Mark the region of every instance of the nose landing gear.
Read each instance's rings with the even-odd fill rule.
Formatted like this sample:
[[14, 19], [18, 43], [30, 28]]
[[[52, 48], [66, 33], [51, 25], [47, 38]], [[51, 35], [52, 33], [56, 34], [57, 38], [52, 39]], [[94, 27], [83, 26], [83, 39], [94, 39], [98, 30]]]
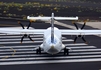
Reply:
[[36, 53], [39, 54], [41, 54], [41, 49], [40, 46], [37, 50], [36, 48]]
[[65, 46], [64, 51], [64, 55], [69, 55], [69, 48], [68, 50]]

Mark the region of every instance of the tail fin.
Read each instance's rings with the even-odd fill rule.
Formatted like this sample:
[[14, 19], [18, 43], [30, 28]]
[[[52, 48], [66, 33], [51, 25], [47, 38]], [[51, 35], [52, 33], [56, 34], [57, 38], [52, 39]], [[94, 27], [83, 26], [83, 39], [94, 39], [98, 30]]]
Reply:
[[54, 43], [54, 13], [52, 13], [51, 18], [51, 42]]
[[31, 17], [27, 16], [27, 19], [32, 20], [41, 20], [39, 19], [44, 20], [51, 20], [51, 42], [54, 43], [54, 20], [78, 20], [78, 17], [54, 17], [54, 13], [52, 13], [51, 17]]

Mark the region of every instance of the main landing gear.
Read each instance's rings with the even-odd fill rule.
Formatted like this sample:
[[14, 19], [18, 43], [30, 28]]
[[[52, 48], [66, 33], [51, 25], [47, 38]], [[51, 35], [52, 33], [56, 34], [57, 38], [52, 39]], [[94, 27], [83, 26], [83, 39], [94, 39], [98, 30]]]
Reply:
[[36, 53], [39, 54], [41, 54], [41, 49], [40, 46], [37, 50], [36, 48]]
[[64, 55], [69, 55], [69, 48], [68, 50], [65, 46], [64, 51]]

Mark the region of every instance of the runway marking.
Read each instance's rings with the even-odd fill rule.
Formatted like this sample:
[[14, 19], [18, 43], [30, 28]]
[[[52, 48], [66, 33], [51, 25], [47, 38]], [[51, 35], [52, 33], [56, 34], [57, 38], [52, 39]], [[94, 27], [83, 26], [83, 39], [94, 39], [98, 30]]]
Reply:
[[[12, 47], [9, 47], [10, 50], [14, 51], [14, 53], [10, 55], [14, 56], [15, 52], [16, 54], [16, 49], [15, 51]], [[11, 56], [5, 56], [1, 58], [4, 59], [2, 60], [9, 58]], [[0, 50], [0, 52], [3, 51], [5, 50]], [[3, 47], [5, 47], [4, 44]]]
[[34, 48], [39, 46], [41, 45], [25, 45], [23, 46], [10, 46], [0, 47], [0, 49], [11, 47], [14, 48]]
[[[82, 52], [83, 51], [87, 52], [87, 51], [101, 51], [101, 49], [95, 49], [96, 47], [95, 46], [85, 46], [88, 47], [87, 49], [84, 49], [85, 47], [80, 46], [80, 47], [77, 47], [77, 48], [76, 47], [73, 47], [73, 48], [72, 47], [68, 47], [72, 49], [70, 51], [72, 51], [72, 52]], [[31, 51], [34, 50], [34, 48], [37, 48], [38, 46], [10, 46], [10, 47], [15, 48], [15, 50], [17, 51], [17, 50], [22, 50], [23, 51], [23, 50], [26, 50], [27, 51], [27, 50], [31, 50]], [[6, 50], [1, 50], [4, 49], [4, 48], [1, 48], [0, 53], [1, 51], [12, 51], [10, 49], [6, 49]], [[5, 47], [5, 48], [8, 48], [9, 46], [8, 47]], [[91, 48], [94, 48], [94, 49], [91, 49]], [[77, 48], [79, 48], [78, 50]], [[90, 48], [89, 50], [88, 48]], [[82, 49], [82, 48], [84, 48]], [[74, 48], [74, 49], [73, 48]], [[80, 49], [81, 48], [81, 49]], [[73, 49], [73, 50], [72, 50]], [[76, 49], [76, 50], [75, 50]]]
[[22, 61], [10, 62], [0, 62], [0, 65], [12, 65], [25, 64], [38, 64], [51, 63], [67, 63], [68, 62], [69, 63], [74, 62], [72, 63], [77, 62], [92, 62], [93, 61], [94, 62], [101, 61], [101, 58], [95, 58], [93, 59], [74, 59], [70, 60], [72, 59], [68, 60], [60, 60], [56, 61], [58, 60], [54, 60], [42, 61]]
[[87, 49], [92, 48], [96, 48], [96, 46], [81, 46], [77, 47], [70, 47], [68, 48], [75, 49], [86, 49], [89, 48]]
[[[44, 41], [33, 41], [35, 42], [29, 41], [24, 41], [21, 43], [42, 43]], [[0, 42], [0, 44], [11, 44], [20, 43], [20, 41], [18, 42], [13, 42], [15, 41], [11, 42]], [[72, 41], [74, 40], [61, 40], [64, 42]]]
[[[35, 47], [39, 47], [40, 45], [24, 45], [24, 46], [5, 46], [5, 47], [0, 47], [0, 49], [3, 49], [3, 48], [5, 49], [9, 47], [12, 47], [12, 48], [17, 48], [19, 49], [22, 48], [23, 49], [23, 48], [35, 48]], [[96, 46], [79, 46], [79, 47], [69, 47], [69, 48], [71, 48], [71, 49], [90, 49], [90, 48], [96, 48]], [[67, 48], [68, 48], [68, 47]]]
[[[18, 38], [20, 39], [0, 39], [1, 43], [3, 41], [20, 41], [22, 39]], [[43, 40], [43, 38], [31, 38], [34, 40]], [[64, 40], [67, 38], [61, 38], [65, 41], [74, 41], [71, 39]], [[23, 39], [24, 41], [29, 40], [29, 38], [25, 38]]]
[[[19, 36], [17, 37], [24, 35], [22, 34], [16, 34], [13, 35], [13, 34], [0, 34], [2, 36], [3, 35], [3, 37], [6, 36], [13, 36], [14, 37], [14, 35], [15, 35], [16, 38], [16, 35]], [[31, 34], [30, 35], [30, 36], [41, 37], [43, 37], [43, 35]]]
[[61, 22], [55, 21], [55, 23], [54, 24], [62, 26], [68, 28], [75, 29], [75, 26], [66, 24]]
[[[6, 60], [13, 60], [13, 59], [17, 59], [18, 58], [20, 60], [20, 58], [25, 59], [26, 58], [26, 61], [27, 59], [34, 59], [35, 57], [36, 59], [60, 59], [61, 58], [61, 59], [74, 59], [75, 58], [75, 59], [78, 59], [78, 58], [87, 58], [90, 59], [90, 58], [98, 58], [98, 57], [101, 58], [101, 55], [96, 55], [95, 53], [94, 55], [76, 55], [76, 56], [61, 56], [61, 55], [58, 55], [58, 56], [51, 56], [51, 55], [49, 56], [49, 55], [38, 55], [38, 54], [30, 54], [30, 55], [26, 55], [26, 54], [18, 55], [17, 54], [13, 56], [12, 56], [12, 58], [9, 59], [6, 59]], [[0, 56], [1, 58], [5, 56]], [[43, 58], [42, 56], [44, 56]], [[1, 61], [2, 59], [0, 59]], [[19, 57], [21, 57], [19, 58]], [[51, 57], [50, 57], [51, 56]], [[14, 58], [13, 57], [14, 57]], [[16, 57], [16, 58], [15, 57]]]
[[[10, 38], [14, 38], [20, 38], [15, 40], [19, 40], [22, 36], [23, 35], [20, 36], [0, 36], [0, 37], [3, 41], [3, 37], [5, 40], [5, 38], [9, 38], [11, 39], [9, 40], [14, 40]], [[31, 38], [36, 39], [43, 39], [43, 36], [30, 36]], [[66, 39], [66, 37], [62, 37], [62, 39]], [[23, 38], [27, 40], [29, 38]], [[38, 38], [35, 37], [40, 37]], [[7, 40], [8, 39], [6, 39], [6, 40]]]
[[[46, 54], [44, 54], [43, 50], [41, 55], [37, 54], [35, 54], [36, 52], [35, 48], [38, 46], [40, 46], [40, 44], [36, 45], [26, 45], [25, 47], [22, 43], [20, 46], [14, 45], [15, 46], [10, 46], [0, 47], [0, 58], [4, 58], [2, 59], [0, 59], [0, 65], [10, 65], [25, 64], [38, 64], [43, 63], [41, 64], [46, 63], [59, 63], [74, 62], [89, 62], [96, 61], [100, 60], [101, 62], [101, 54], [100, 56], [101, 52], [101, 49], [97, 49], [96, 46], [88, 46], [87, 44], [83, 43], [78, 43], [74, 44], [72, 43], [73, 39], [66, 39], [66, 37], [63, 37], [64, 41], [63, 39], [63, 42], [68, 42], [66, 43], [70, 42], [69, 44], [65, 44], [68, 49], [68, 47], [72, 49], [68, 51], [70, 52], [69, 55], [71, 56], [65, 56], [61, 55], [63, 54], [63, 50], [62, 53], [55, 55], [57, 56], [53, 56]], [[1, 41], [0, 43], [11, 44], [19, 43], [17, 44], [19, 44], [21, 39], [19, 39], [23, 36], [19, 36], [21, 37], [17, 39], [1, 39], [3, 38], [0, 39]], [[25, 38], [23, 42], [24, 43], [41, 43], [44, 41], [33, 41], [35, 42], [29, 41], [24, 41], [26, 40], [30, 40], [26, 38]], [[38, 38], [33, 37], [35, 36], [35, 35], [31, 38], [38, 40], [43, 39], [43, 38], [39, 36]], [[2, 42], [3, 41], [10, 41], [8, 42]], [[13, 50], [13, 52], [8, 52], [12, 50]], [[5, 55], [11, 55], [9, 56], [3, 56]], [[6, 36], [4, 36], [4, 38], [8, 37]], [[11, 47], [11, 50], [8, 48]], [[12, 41], [14, 40], [14, 42], [10, 42]], [[12, 36], [9, 37], [12, 38]], [[8, 49], [5, 49], [6, 48]], [[3, 50], [4, 49], [6, 50]], [[10, 57], [12, 58], [9, 58]], [[8, 58], [10, 59], [7, 59]]]
[[[0, 36], [0, 38], [16, 38], [24, 36], [22, 35], [24, 34], [17, 36], [7, 36], [5, 33], [5, 36]], [[39, 37], [43, 38], [43, 36], [41, 35], [36, 36], [32, 35], [34, 36], [30, 35], [32, 38], [35, 37]]]
[[[22, 55], [15, 55], [14, 58], [6, 59], [4, 60], [7, 61], [12, 61], [16, 60], [14, 61], [18, 60], [16, 61], [21, 60], [19, 61], [23, 60], [21, 61], [25, 60], [26, 61], [31, 60], [29, 61], [36, 60], [41, 60], [45, 59], [43, 60], [47, 59], [45, 60], [53, 59], [54, 61], [54, 59], [58, 61], [58, 59], [63, 59], [61, 60], [67, 59], [65, 60], [76, 59], [74, 60], [79, 59], [81, 58], [82, 60], [82, 58], [85, 59], [90, 59], [97, 58], [101, 58], [101, 55], [92, 55], [78, 56], [60, 56], [56, 57], [58, 56], [52, 57], [35, 57], [35, 55], [31, 55], [33, 56], [31, 57], [26, 56], [28, 57], [23, 57], [27, 55], [20, 56]], [[1, 59], [0, 59], [1, 62], [3, 60]], [[40, 55], [39, 54], [39, 56], [40, 56]], [[41, 54], [41, 56], [42, 56], [42, 55]], [[16, 58], [15, 59], [15, 57], [16, 57]], [[20, 57], [20, 58], [19, 59], [19, 57]]]
[[75, 44], [63, 44], [66, 46], [75, 46], [84, 45], [88, 45], [84, 43], [77, 43]]
[[79, 52], [86, 51], [84, 52], [93, 51], [101, 51], [101, 49], [81, 49], [79, 50], [72, 50], [72, 52]]
[[[94, 52], [70, 52], [69, 55], [86, 55], [97, 54], [101, 54], [101, 51], [96, 51]], [[21, 52], [16, 52], [16, 54], [33, 54], [37, 52], [35, 51], [31, 52], [33, 51], [23, 51]], [[1, 53], [0, 54], [0, 55], [3, 54], [1, 55], [6, 54], [11, 54], [7, 52], [3, 53], [5, 52]]]
[[72, 52], [74, 53], [70, 53], [70, 55], [78, 55], [83, 54], [81, 55], [87, 54], [85, 55], [96, 54], [101, 54], [101, 52], [80, 52], [76, 53]]
[[[0, 39], [0, 41], [20, 41], [22, 39], [18, 38], [20, 39]], [[31, 38], [34, 40], [43, 40], [43, 38]], [[22, 40], [26, 41], [24, 40], [29, 40], [29, 38], [25, 38]]]

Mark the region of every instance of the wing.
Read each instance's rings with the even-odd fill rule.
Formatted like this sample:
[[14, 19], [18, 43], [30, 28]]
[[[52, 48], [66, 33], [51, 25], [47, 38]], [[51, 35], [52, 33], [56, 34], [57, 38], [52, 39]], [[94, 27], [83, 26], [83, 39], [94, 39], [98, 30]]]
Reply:
[[63, 36], [64, 35], [96, 35], [101, 34], [101, 30], [67, 30], [63, 29], [65, 30], [60, 30]]
[[[44, 34], [44, 33], [46, 29], [35, 29], [30, 27], [29, 29], [23, 29], [20, 27], [10, 27], [6, 28], [7, 27], [3, 28], [0, 28], [0, 33], [11, 34]], [[62, 29], [60, 30], [63, 36], [64, 35], [96, 35], [101, 34], [101, 30], [70, 30]]]
[[44, 34], [45, 29], [35, 29], [30, 27], [29, 29], [23, 29], [20, 27], [11, 27], [5, 28], [7, 27], [3, 28], [0, 28], [0, 33], [11, 34]]

